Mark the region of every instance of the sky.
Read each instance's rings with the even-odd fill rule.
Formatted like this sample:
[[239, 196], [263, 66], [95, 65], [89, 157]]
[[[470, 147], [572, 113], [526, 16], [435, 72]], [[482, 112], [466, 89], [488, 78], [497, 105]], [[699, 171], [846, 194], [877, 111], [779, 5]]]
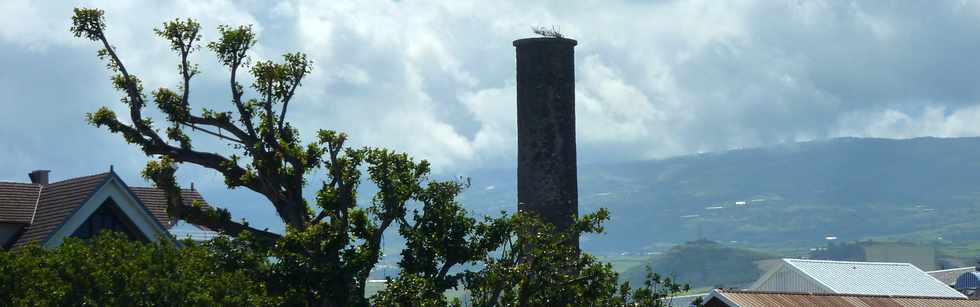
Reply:
[[[313, 71], [300, 88], [287, 116], [307, 139], [317, 128], [348, 132], [354, 145], [387, 147], [431, 162], [438, 174], [465, 174], [482, 169], [511, 168], [516, 164], [516, 114], [513, 40], [532, 36], [531, 27], [553, 27], [579, 42], [576, 48], [576, 129], [580, 164], [662, 158], [680, 155], [845, 136], [903, 138], [926, 136], [952, 137], [980, 135], [980, 1], [806, 1], [802, 0], [716, 1], [370, 1], [44, 1], [0, 0], [0, 181], [25, 181], [31, 169], [50, 169], [53, 181], [115, 169], [130, 186], [149, 185], [137, 174], [149, 158], [118, 136], [85, 123], [84, 114], [105, 105], [119, 112], [125, 110], [93, 43], [73, 37], [68, 31], [73, 6], [105, 9], [108, 37], [129, 69], [142, 77], [147, 89], [178, 86], [177, 58], [152, 31], [166, 21], [190, 16], [202, 23], [204, 42], [215, 40], [216, 26], [252, 24], [259, 36], [250, 56], [253, 60], [280, 60], [283, 53], [301, 51], [314, 61]], [[192, 182], [209, 200], [260, 226], [279, 227], [267, 205], [248, 191], [226, 191], [218, 174], [186, 165], [178, 172], [182, 186]], [[231, 111], [228, 73], [205, 47], [191, 58], [204, 72], [192, 81], [191, 106]], [[219, 142], [210, 142], [208, 150], [232, 152]], [[196, 144], [208, 136], [195, 135]]]

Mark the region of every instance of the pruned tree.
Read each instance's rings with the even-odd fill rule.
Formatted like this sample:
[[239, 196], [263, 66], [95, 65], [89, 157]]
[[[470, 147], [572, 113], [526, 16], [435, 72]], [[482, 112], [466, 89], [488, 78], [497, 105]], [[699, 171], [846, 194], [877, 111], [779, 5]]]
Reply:
[[[469, 184], [464, 181], [437, 181], [429, 178], [430, 167], [427, 161], [416, 161], [405, 154], [377, 148], [349, 148], [346, 134], [320, 129], [305, 146], [298, 130], [287, 121], [289, 106], [313, 65], [303, 53], [285, 53], [281, 62], [249, 60], [249, 51], [257, 41], [251, 26], [218, 26], [219, 38], [206, 44], [229, 73], [230, 111], [207, 109], [192, 113], [191, 80], [202, 72], [190, 59], [201, 47], [200, 25], [192, 19], [175, 19], [154, 30], [156, 35], [166, 40], [177, 56], [180, 81], [175, 90], [163, 86], [146, 94], [142, 82], [123, 62], [107, 36], [103, 10], [75, 8], [71, 30], [74, 35], [99, 44], [98, 57], [106, 61], [113, 87], [122, 93], [121, 101], [129, 107], [126, 122], [105, 106], [86, 116], [89, 123], [120, 135], [155, 160], [149, 161], [142, 175], [167, 192], [170, 217], [219, 230], [237, 239], [216, 241], [207, 252], [216, 272], [229, 271], [261, 282], [274, 301], [287, 306], [369, 306], [365, 293], [368, 276], [382, 257], [382, 241], [385, 231], [394, 227], [407, 242], [399, 265], [402, 270], [372, 302], [378, 305], [426, 306], [450, 304], [442, 293], [462, 285], [472, 290], [477, 306], [511, 306], [570, 305], [617, 306], [634, 305], [628, 285], [618, 286], [616, 273], [590, 255], [569, 249], [563, 242], [584, 232], [599, 232], [608, 214], [604, 209], [580, 219], [568, 233], [555, 234], [552, 226], [526, 214], [479, 219], [470, 217], [456, 198]], [[184, 203], [175, 177], [179, 164], [195, 164], [222, 174], [228, 188], [244, 188], [263, 195], [287, 227], [283, 236], [233, 221], [228, 211]], [[191, 135], [206, 135], [230, 144], [229, 154], [204, 151], [194, 146]], [[368, 181], [378, 187], [369, 204], [359, 206], [357, 194], [365, 170]], [[307, 200], [303, 195], [313, 170], [325, 170], [325, 178], [318, 183], [315, 199]], [[166, 117], [162, 131], [152, 119], [142, 114], [150, 99]], [[254, 97], [248, 97], [238, 77], [244, 70], [250, 74]]]
[[[107, 106], [87, 115], [87, 119], [93, 124], [123, 135], [127, 142], [138, 145], [147, 155], [166, 158], [165, 163], [192, 163], [220, 172], [225, 178], [225, 183], [231, 188], [244, 187], [267, 197], [287, 226], [303, 230], [310, 222], [302, 194], [303, 181], [307, 170], [319, 163], [324, 151], [311, 144], [308, 151], [300, 145], [296, 131], [284, 120], [291, 98], [312, 66], [304, 54], [297, 53], [284, 55], [284, 64], [267, 61], [256, 62], [250, 71], [254, 79], [253, 87], [261, 97], [254, 99], [244, 99], [244, 90], [238, 79], [239, 72], [248, 65], [248, 50], [257, 42], [250, 26], [233, 27], [219, 26], [221, 37], [207, 46], [230, 71], [231, 101], [237, 111], [237, 119], [232, 113], [206, 109], [198, 115], [191, 112], [191, 80], [200, 73], [197, 65], [191, 63], [190, 56], [200, 49], [200, 25], [192, 19], [176, 20], [164, 23], [162, 28], [154, 29], [157, 35], [167, 40], [179, 58], [178, 68], [181, 79], [177, 92], [165, 86], [151, 92], [152, 100], [166, 116], [169, 125], [162, 136], [152, 120], [143, 116], [142, 110], [148, 104], [142, 82], [121, 60], [116, 49], [108, 40], [102, 11], [94, 9], [76, 9], [71, 30], [75, 36], [98, 42], [102, 47], [98, 53], [100, 58], [107, 61], [107, 67], [114, 75], [112, 79], [113, 86], [124, 94], [121, 101], [129, 106], [129, 124], [122, 122]], [[204, 132], [235, 145], [242, 155], [225, 155], [195, 150], [187, 129]], [[177, 218], [184, 218], [183, 212], [193, 210], [173, 201], [169, 212]], [[153, 172], [150, 177], [165, 185], [172, 182], [161, 182], [168, 173]], [[223, 220], [224, 225], [207, 225], [222, 229], [232, 226], [231, 221]]]
[[[234, 235], [246, 232], [249, 236], [276, 245], [266, 252], [277, 260], [268, 274], [271, 288], [285, 296], [287, 302], [300, 305], [335, 306], [368, 304], [364, 294], [367, 277], [381, 257], [381, 241], [385, 230], [395, 227], [413, 242], [427, 242], [429, 236], [454, 238], [450, 244], [431, 243], [425, 259], [440, 259], [434, 273], [442, 290], [456, 286], [457, 277], [447, 276], [450, 267], [480, 259], [500, 239], [482, 238], [483, 223], [467, 217], [455, 199], [466, 183], [454, 181], [439, 182], [427, 179], [430, 169], [427, 161], [417, 162], [404, 154], [377, 148], [350, 148], [345, 145], [348, 135], [328, 130], [319, 130], [309, 144], [301, 144], [299, 132], [286, 118], [297, 90], [311, 70], [312, 64], [303, 53], [286, 53], [281, 62], [265, 61], [250, 62], [249, 51], [257, 41], [251, 26], [218, 26], [219, 39], [205, 44], [228, 70], [232, 111], [205, 109], [199, 113], [192, 112], [192, 79], [202, 73], [190, 59], [201, 47], [200, 25], [192, 19], [178, 19], [164, 23], [155, 33], [167, 41], [177, 56], [180, 81], [176, 90], [161, 86], [146, 96], [142, 82], [121, 60], [118, 49], [108, 39], [103, 10], [75, 8], [71, 30], [75, 36], [97, 42], [101, 47], [98, 54], [113, 74], [112, 85], [123, 94], [121, 101], [128, 106], [128, 123], [121, 120], [106, 106], [86, 116], [90, 123], [121, 135], [148, 155], [157, 159], [148, 163], [142, 174], [168, 193], [168, 212], [172, 217], [203, 225]], [[285, 237], [233, 221], [227, 211], [183, 204], [174, 175], [181, 163], [195, 164], [222, 174], [228, 187], [250, 189], [266, 198], [287, 227]], [[196, 149], [191, 137], [195, 131], [231, 144], [232, 154], [223, 154]], [[378, 190], [368, 206], [357, 206], [357, 192], [364, 169]], [[303, 196], [312, 170], [325, 169], [326, 177], [318, 186], [315, 199], [308, 201]], [[150, 99], [167, 118], [163, 134], [153, 120], [142, 114]], [[238, 75], [246, 70], [250, 73], [255, 97], [248, 97]], [[410, 202], [420, 202], [425, 212], [408, 216]], [[481, 244], [465, 243], [476, 236]], [[416, 259], [424, 255], [407, 253]]]

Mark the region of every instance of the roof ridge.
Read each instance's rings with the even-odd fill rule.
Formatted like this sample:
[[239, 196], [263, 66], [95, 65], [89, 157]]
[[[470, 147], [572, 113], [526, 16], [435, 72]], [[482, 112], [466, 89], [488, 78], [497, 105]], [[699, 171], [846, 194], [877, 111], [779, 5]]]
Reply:
[[31, 217], [30, 224], [33, 225], [37, 212], [38, 207], [40, 202], [41, 196], [43, 192], [44, 185], [42, 185], [38, 184], [38, 190], [37, 197], [35, 201], [34, 209]]
[[[151, 189], [158, 190], [162, 188], [155, 187], [151, 187], [133, 186], [128, 186], [132, 189]], [[187, 188], [181, 188], [181, 191], [198, 191], [193, 189]]]
[[964, 267], [947, 269], [928, 271], [924, 271], [927, 273], [934, 273], [949, 272], [961, 270], [974, 270], [977, 268], [974, 266], [970, 266], [968, 267]]
[[811, 262], [820, 263], [843, 264], [861, 264], [884, 265], [911, 266], [915, 266], [910, 263], [896, 262], [879, 262], [857, 261], [848, 261], [826, 260], [807, 259], [787, 258], [782, 259], [789, 262]]
[[39, 185], [39, 184], [23, 182], [7, 181], [0, 181], [0, 184], [12, 184], [25, 185], [29, 185], [33, 186], [35, 185]]
[[78, 180], [87, 179], [103, 176], [107, 176], [113, 174], [110, 172], [104, 172], [102, 173], [93, 174], [91, 175], [81, 176], [65, 179], [55, 182], [49, 183], [48, 185], [62, 184], [63, 183], [74, 181]]
[[[102, 173], [98, 173], [90, 175], [79, 176], [60, 180], [55, 182], [51, 182], [46, 185], [51, 185], [82, 179], [86, 179], [94, 177], [105, 176], [111, 174], [110, 172], [104, 172]], [[11, 184], [26, 185], [35, 186], [42, 185], [37, 183], [29, 182], [4, 181], [3, 181], [0, 181], [0, 184]]]
[[896, 298], [930, 299], [966, 300], [972, 300], [968, 298], [958, 297], [928, 296], [904, 295], [891, 295], [871, 294], [849, 293], [831, 293], [809, 292], [803, 292], [787, 291], [783, 292], [777, 291], [765, 291], [742, 289], [714, 289], [714, 291], [721, 293], [761, 294], [799, 295], [820, 296], [841, 296], [864, 297]]

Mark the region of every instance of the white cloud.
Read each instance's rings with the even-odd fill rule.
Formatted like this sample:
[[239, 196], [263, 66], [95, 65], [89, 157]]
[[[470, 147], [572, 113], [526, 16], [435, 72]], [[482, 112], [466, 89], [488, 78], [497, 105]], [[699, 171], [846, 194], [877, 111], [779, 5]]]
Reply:
[[[85, 163], [65, 162], [84, 159], [67, 154], [80, 147], [99, 164], [131, 165], [133, 175], [145, 158], [118, 137], [85, 125], [81, 115], [105, 105], [124, 112], [107, 80], [108, 74], [94, 55], [97, 45], [72, 37], [68, 31], [73, 4], [105, 8], [111, 39], [131, 69], [146, 80], [147, 89], [176, 85], [176, 59], [151, 29], [176, 17], [194, 17], [203, 24], [205, 40], [214, 40], [216, 25], [254, 24], [260, 38], [253, 59], [276, 59], [284, 52], [304, 51], [315, 61], [314, 73], [305, 81], [289, 116], [308, 136], [320, 128], [350, 132], [354, 144], [389, 147], [432, 161], [439, 170], [512, 166], [517, 151], [513, 39], [530, 36], [530, 26], [558, 26], [567, 36], [577, 39], [577, 128], [581, 162], [649, 158], [847, 135], [892, 137], [980, 135], [980, 63], [974, 59], [980, 48], [973, 36], [980, 31], [980, 4], [972, 2], [792, 1], [540, 1], [284, 1], [273, 4], [259, 1], [122, 1], [46, 2], [9, 0], [0, 3], [0, 61], [8, 73], [0, 74], [0, 156], [13, 158], [1, 162], [0, 177], [16, 177], [38, 164], [71, 169], [73, 174], [92, 173]], [[195, 108], [208, 107], [229, 111], [227, 75], [205, 48], [194, 59], [205, 72], [192, 84]], [[199, 146], [221, 151], [220, 143], [204, 143]]]
[[476, 162], [489, 162], [493, 164], [512, 160], [516, 155], [517, 134], [516, 119], [516, 87], [512, 82], [501, 88], [493, 88], [480, 90], [472, 93], [464, 93], [460, 99], [465, 104], [470, 116], [478, 122], [480, 127], [471, 140]]
[[922, 136], [949, 137], [960, 137], [980, 135], [980, 104], [950, 111], [946, 107], [936, 106], [926, 106], [919, 112], [904, 112], [893, 109], [888, 109], [876, 111], [850, 113], [842, 117], [838, 124], [839, 128], [835, 134], [839, 136], [857, 136], [891, 138], [908, 138]]
[[579, 63], [577, 87], [576, 116], [582, 119], [578, 128], [582, 141], [599, 143], [614, 142], [635, 142], [642, 141], [651, 136], [651, 132], [665, 124], [666, 116], [657, 110], [647, 96], [636, 87], [621, 79], [619, 75], [601, 61], [597, 55], [587, 56], [584, 63]]

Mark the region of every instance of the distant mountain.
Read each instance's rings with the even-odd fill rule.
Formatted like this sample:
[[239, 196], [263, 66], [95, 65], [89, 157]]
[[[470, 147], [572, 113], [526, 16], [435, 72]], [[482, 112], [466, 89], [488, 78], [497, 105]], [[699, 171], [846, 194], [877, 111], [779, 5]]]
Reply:
[[[601, 251], [653, 249], [702, 237], [731, 244], [747, 244], [753, 246], [809, 246], [821, 244], [828, 235], [849, 241], [866, 237], [930, 233], [949, 225], [960, 225], [958, 233], [939, 233], [943, 240], [973, 240], [980, 231], [980, 223], [973, 223], [980, 212], [980, 138], [921, 138], [901, 140], [861, 138], [841, 138], [828, 140], [687, 156], [661, 160], [579, 166], [580, 212], [590, 212], [600, 207], [611, 209], [612, 217], [603, 236], [582, 239], [584, 248]], [[512, 170], [469, 173], [474, 186], [464, 194], [463, 201], [470, 210], [487, 214], [514, 209], [516, 201], [516, 174]], [[975, 229], [963, 229], [962, 225], [975, 225]]]

